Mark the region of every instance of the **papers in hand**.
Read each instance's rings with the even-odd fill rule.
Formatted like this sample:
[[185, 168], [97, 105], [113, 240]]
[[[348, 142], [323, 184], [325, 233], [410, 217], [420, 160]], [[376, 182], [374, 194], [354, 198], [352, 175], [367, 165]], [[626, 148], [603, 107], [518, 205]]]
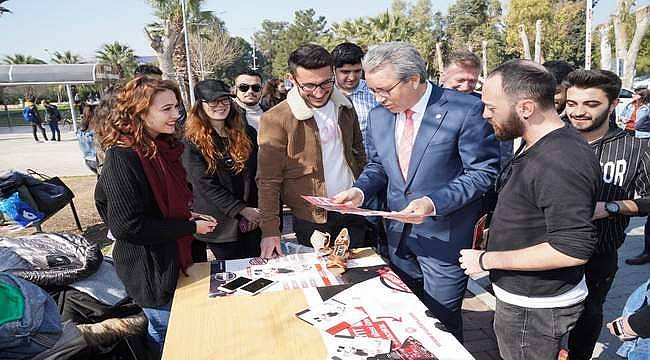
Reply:
[[[421, 216], [409, 215], [402, 214], [398, 212], [392, 212], [372, 210], [355, 207], [334, 203], [332, 199], [324, 197], [301, 195], [302, 198], [308, 202], [316, 206], [324, 209], [328, 211], [333, 211], [345, 214], [350, 214], [364, 216], [379, 216], [399, 220], [406, 220], [410, 219], [421, 218]], [[433, 214], [429, 214], [428, 216], [433, 216]]]

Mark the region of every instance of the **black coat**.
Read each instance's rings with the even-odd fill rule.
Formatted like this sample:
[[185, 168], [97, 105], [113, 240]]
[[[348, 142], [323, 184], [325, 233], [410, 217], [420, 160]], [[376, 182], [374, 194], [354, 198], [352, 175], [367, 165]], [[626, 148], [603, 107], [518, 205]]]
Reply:
[[[186, 146], [182, 158], [193, 193], [193, 211], [215, 217], [218, 224], [213, 232], [203, 235], [195, 234], [196, 238], [211, 243], [221, 243], [237, 241], [240, 234], [238, 225], [240, 217], [239, 212], [245, 207], [257, 207], [258, 200], [257, 195], [257, 188], [255, 180], [257, 165], [257, 133], [253, 127], [247, 124], [247, 134], [253, 145], [252, 151], [244, 169], [242, 177], [234, 177], [232, 173], [220, 164], [214, 174], [207, 174], [207, 162], [195, 144], [190, 141], [186, 141]], [[235, 195], [235, 179], [243, 179], [244, 195], [242, 199]], [[218, 136], [214, 129], [212, 134], [214, 146], [218, 147]]]
[[128, 294], [142, 307], [156, 308], [169, 303], [173, 297], [179, 272], [179, 268], [176, 239], [181, 236], [194, 234], [196, 230], [196, 222], [183, 219], [166, 219], [158, 206], [141, 162], [136, 152], [130, 148], [113, 146], [106, 153], [106, 161], [101, 175], [95, 188], [95, 203], [99, 214], [116, 240], [113, 250], [113, 257], [117, 274], [124, 284]]

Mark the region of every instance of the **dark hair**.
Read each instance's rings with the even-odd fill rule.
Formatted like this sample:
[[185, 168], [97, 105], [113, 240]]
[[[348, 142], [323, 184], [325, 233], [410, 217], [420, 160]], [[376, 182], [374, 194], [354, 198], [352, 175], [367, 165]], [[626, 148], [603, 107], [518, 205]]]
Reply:
[[453, 64], [455, 64], [463, 68], [469, 67], [480, 70], [482, 65], [479, 57], [472, 52], [468, 50], [461, 50], [454, 52], [449, 56], [444, 64], [445, 68]]
[[556, 82], [553, 76], [543, 66], [528, 60], [522, 60], [516, 59], [505, 62], [492, 71], [488, 76], [488, 79], [496, 75], [501, 75], [502, 88], [505, 94], [511, 98], [516, 99], [521, 99], [525, 98], [533, 100], [543, 109], [547, 109], [554, 108], [554, 98], [556, 86]]
[[279, 92], [278, 87], [282, 81], [282, 80], [275, 78], [271, 79], [269, 79], [263, 87], [261, 96], [264, 97], [269, 96], [277, 98], [281, 98], [282, 94]]
[[620, 78], [613, 72], [605, 70], [589, 70], [579, 69], [568, 74], [563, 84], [566, 88], [573, 87], [579, 88], [581, 89], [594, 88], [600, 89], [606, 93], [610, 105], [618, 98], [621, 90], [622, 83]]
[[148, 64], [142, 64], [144, 65], [140, 65], [135, 69], [134, 74], [135, 77], [139, 76], [154, 75], [158, 75], [162, 76], [163, 72], [156, 66]]
[[345, 42], [336, 46], [332, 51], [331, 55], [332, 55], [334, 67], [337, 68], [344, 66], [342, 65], [350, 64], [352, 65], [357, 64], [361, 64], [362, 59], [364, 55], [363, 50], [357, 45], [353, 43], [349, 42]]
[[297, 67], [302, 67], [310, 70], [319, 69], [327, 66], [332, 67], [333, 61], [331, 54], [323, 47], [315, 44], [305, 44], [296, 49], [289, 55], [288, 64], [291, 74], [295, 75]]
[[650, 103], [650, 90], [646, 88], [644, 89], [637, 89], [636, 93], [637, 93], [640, 97], [639, 101], [641, 105]]
[[89, 129], [94, 129], [94, 125], [95, 111], [96, 106], [88, 104], [83, 109], [82, 115], [82, 119], [80, 125], [81, 130], [85, 131]]
[[238, 74], [235, 78], [235, 79], [242, 75], [257, 77], [260, 79], [260, 83], [263, 80], [261, 74], [253, 70], [248, 69], [248, 70], [245, 71]]
[[555, 78], [558, 85], [562, 85], [562, 83], [568, 74], [575, 70], [575, 66], [565, 61], [561, 60], [551, 60], [542, 64]]

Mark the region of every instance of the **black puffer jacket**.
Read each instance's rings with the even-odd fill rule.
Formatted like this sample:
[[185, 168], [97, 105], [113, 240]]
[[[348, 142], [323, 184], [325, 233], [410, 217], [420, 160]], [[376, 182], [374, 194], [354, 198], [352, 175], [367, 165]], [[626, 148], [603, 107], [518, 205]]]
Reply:
[[61, 233], [40, 233], [33, 235], [13, 238], [5, 237], [0, 237], [0, 271], [13, 274], [42, 287], [53, 286], [63, 286], [71, 284], [96, 272], [102, 262], [102, 255], [98, 245], [88, 241], [83, 237], [78, 235]]

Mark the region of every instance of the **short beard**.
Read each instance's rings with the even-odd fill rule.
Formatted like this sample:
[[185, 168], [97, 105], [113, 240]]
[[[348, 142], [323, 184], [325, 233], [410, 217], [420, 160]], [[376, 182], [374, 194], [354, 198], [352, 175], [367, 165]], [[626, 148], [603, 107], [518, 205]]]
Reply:
[[494, 127], [495, 135], [498, 140], [503, 141], [514, 139], [523, 136], [524, 131], [525, 127], [523, 121], [519, 119], [513, 106], [510, 111], [507, 121], [506, 121], [500, 126]]
[[588, 127], [583, 129], [577, 129], [578, 131], [583, 132], [590, 132], [599, 129], [604, 123], [608, 121], [610, 116], [609, 111], [605, 111], [596, 116], [591, 126]]

